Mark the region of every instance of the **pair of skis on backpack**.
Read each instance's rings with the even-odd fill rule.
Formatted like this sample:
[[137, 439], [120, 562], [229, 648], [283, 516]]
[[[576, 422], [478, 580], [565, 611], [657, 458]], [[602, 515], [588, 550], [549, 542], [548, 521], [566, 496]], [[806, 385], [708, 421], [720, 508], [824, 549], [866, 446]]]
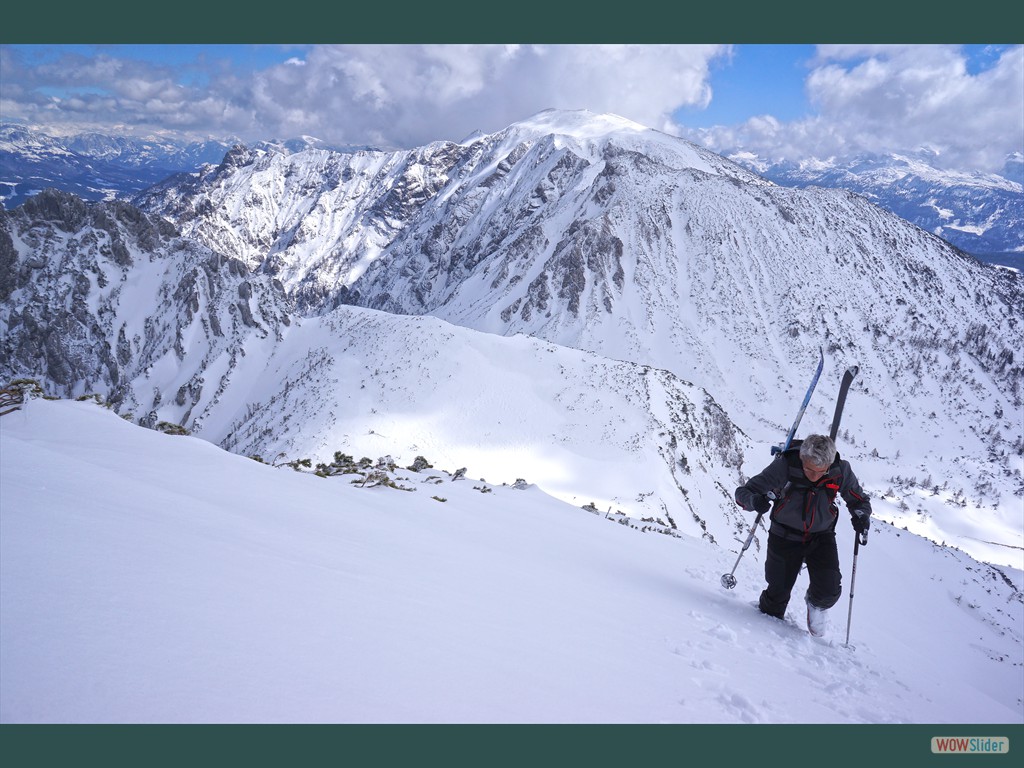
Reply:
[[[819, 360], [816, 371], [795, 419], [788, 433], [784, 444], [773, 446], [771, 452], [773, 456], [789, 448], [793, 440], [798, 427], [823, 370], [824, 362], [823, 350], [819, 346]], [[853, 365], [846, 369], [842, 378], [832, 423], [830, 428], [829, 435], [834, 442], [836, 439], [847, 395], [853, 380], [859, 372], [859, 366]]]

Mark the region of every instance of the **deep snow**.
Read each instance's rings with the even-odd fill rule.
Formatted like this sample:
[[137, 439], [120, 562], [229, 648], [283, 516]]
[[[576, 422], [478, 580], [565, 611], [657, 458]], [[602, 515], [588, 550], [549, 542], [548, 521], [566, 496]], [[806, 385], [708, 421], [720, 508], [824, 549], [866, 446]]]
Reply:
[[345, 476], [326, 478], [233, 455], [197, 438], [167, 435], [135, 426], [93, 402], [33, 400], [0, 421], [0, 723], [857, 723], [1016, 724], [1024, 723], [1024, 573], [986, 564], [879, 521], [858, 556], [854, 601], [849, 601], [853, 536], [847, 522], [838, 529], [845, 590], [826, 639], [811, 638], [803, 627], [802, 575], [785, 623], [762, 615], [752, 606], [762, 586], [760, 535], [737, 567], [738, 586], [729, 592], [719, 582], [735, 563], [740, 546], [645, 531], [555, 499], [533, 484], [522, 489], [448, 475], [456, 467], [395, 472], [398, 484], [411, 490], [357, 487]]

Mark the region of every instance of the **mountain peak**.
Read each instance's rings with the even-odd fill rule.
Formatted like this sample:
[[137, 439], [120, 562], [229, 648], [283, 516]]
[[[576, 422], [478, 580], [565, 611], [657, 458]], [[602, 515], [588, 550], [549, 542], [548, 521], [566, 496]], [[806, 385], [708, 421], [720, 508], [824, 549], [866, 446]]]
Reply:
[[537, 113], [531, 117], [513, 124], [509, 129], [535, 133], [539, 135], [550, 134], [564, 135], [583, 140], [602, 137], [615, 133], [652, 133], [652, 129], [628, 119], [612, 113], [596, 113], [586, 109], [570, 110], [549, 108]]

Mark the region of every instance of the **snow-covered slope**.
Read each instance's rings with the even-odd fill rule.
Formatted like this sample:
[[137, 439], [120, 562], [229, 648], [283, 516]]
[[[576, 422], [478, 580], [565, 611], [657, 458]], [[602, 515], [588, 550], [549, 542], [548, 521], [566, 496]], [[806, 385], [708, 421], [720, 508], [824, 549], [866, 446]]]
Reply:
[[[33, 400], [0, 420], [0, 717], [3, 723], [686, 723], [987, 724], [984, 735], [1001, 736], [1024, 717], [1022, 572], [988, 566], [884, 523], [876, 526], [858, 556], [854, 600], [833, 608], [832, 631], [821, 641], [806, 634], [797, 597], [785, 622], [762, 616], [752, 605], [762, 585], [760, 553], [753, 547], [739, 566], [737, 589], [723, 590], [718, 576], [732, 567], [735, 553], [698, 537], [657, 535], [554, 499], [532, 484], [519, 488], [451, 474], [454, 467], [389, 472], [400, 488], [362, 487], [350, 475], [325, 478], [228, 454], [204, 441], [141, 429], [90, 402]], [[850, 529], [839, 530], [845, 584], [851, 582]]]

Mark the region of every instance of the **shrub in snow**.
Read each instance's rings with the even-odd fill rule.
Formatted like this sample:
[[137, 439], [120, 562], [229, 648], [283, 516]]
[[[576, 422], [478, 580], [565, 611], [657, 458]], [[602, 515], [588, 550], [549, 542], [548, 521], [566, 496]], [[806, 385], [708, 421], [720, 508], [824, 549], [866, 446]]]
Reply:
[[433, 465], [428, 462], [423, 456], [417, 456], [412, 465], [406, 468], [411, 471], [418, 472], [427, 468], [432, 468]]
[[[391, 479], [387, 472], [378, 469], [367, 473], [359, 487], [374, 487], [380, 485], [384, 485], [394, 487], [394, 483]], [[356, 479], [353, 483], [358, 482]]]
[[190, 433], [186, 428], [180, 425], [164, 421], [158, 421], [153, 427], [154, 430], [162, 432], [166, 434], [175, 435], [189, 435]]
[[393, 472], [397, 469], [397, 465], [390, 455], [378, 458], [376, 468], [388, 471]]
[[37, 380], [29, 378], [18, 378], [13, 380], [3, 388], [6, 389], [14, 389], [19, 390], [26, 399], [30, 397], [44, 397], [44, 392], [41, 385]]

